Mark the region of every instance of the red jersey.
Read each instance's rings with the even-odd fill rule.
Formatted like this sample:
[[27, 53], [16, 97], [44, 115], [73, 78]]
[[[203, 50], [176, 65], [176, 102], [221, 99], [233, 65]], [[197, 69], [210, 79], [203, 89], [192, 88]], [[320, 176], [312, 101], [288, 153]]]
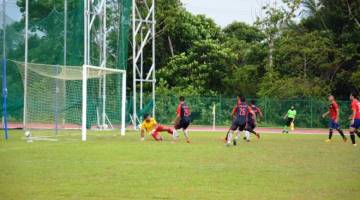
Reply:
[[185, 117], [190, 117], [190, 112], [189, 108], [186, 104], [185, 102], [180, 102], [177, 108], [176, 112], [178, 117], [182, 118], [181, 119]]
[[351, 108], [354, 113], [355, 111], [355, 119], [360, 119], [360, 102], [358, 100], [354, 99], [351, 103]]
[[336, 101], [334, 101], [330, 104], [329, 111], [329, 115], [332, 120], [337, 120], [338, 115], [339, 107]]

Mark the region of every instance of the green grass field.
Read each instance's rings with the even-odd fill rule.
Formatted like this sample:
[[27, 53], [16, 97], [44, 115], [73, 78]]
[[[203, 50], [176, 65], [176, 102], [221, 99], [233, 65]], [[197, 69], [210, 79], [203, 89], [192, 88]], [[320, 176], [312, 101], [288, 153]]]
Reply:
[[322, 135], [286, 135], [272, 134], [264, 135], [260, 141], [253, 140], [249, 143], [241, 142], [239, 146], [226, 148], [221, 140], [223, 133], [210, 133], [200, 132], [192, 133], [192, 144], [186, 144], [183, 140], [177, 144], [173, 144], [168, 141], [157, 143], [149, 139], [141, 144], [137, 134], [130, 132], [124, 137], [116, 136], [114, 132], [91, 132], [86, 143], [80, 142], [78, 133], [68, 132], [56, 142], [40, 141], [28, 143], [22, 139], [22, 131], [11, 131], [10, 141], [4, 142], [2, 134], [0, 145], [0, 200], [22, 199], [46, 200], [51, 199], [77, 200], [82, 199], [98, 200], [111, 199], [115, 200], [122, 199], [328, 199], [360, 199], [360, 148], [341, 142], [339, 136], [335, 135], [333, 142], [329, 144], [323, 142], [326, 136]]

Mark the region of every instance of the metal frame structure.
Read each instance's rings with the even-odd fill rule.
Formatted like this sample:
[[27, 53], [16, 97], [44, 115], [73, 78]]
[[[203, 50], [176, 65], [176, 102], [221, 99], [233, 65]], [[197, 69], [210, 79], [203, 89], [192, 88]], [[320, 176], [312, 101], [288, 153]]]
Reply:
[[[156, 23], [155, 18], [155, 0], [132, 0], [132, 31], [133, 39], [132, 37], [133, 57], [133, 110], [132, 121], [134, 129], [137, 129], [137, 123], [139, 120], [139, 116], [137, 116], [137, 112], [138, 106], [141, 111], [143, 108], [144, 88], [144, 83], [152, 83], [152, 94], [153, 108], [152, 113], [155, 117], [155, 95], [156, 79], [155, 72], [156, 68], [155, 57], [155, 48], [156, 42], [155, 37], [156, 33], [155, 27]], [[144, 66], [144, 50], [146, 45], [151, 44], [151, 62], [150, 66]], [[137, 103], [138, 96], [137, 94], [138, 90], [138, 84], [139, 86], [139, 107]]]
[[[83, 100], [82, 109], [82, 140], [85, 141], [86, 139], [86, 124], [87, 102], [87, 69], [92, 68], [91, 57], [91, 42], [95, 40], [100, 49], [99, 58], [99, 63], [100, 69], [107, 70], [114, 70], [112, 69], [106, 68], [107, 56], [107, 15], [106, 11], [107, 7], [107, 0], [84, 0], [84, 56], [83, 75], [82, 96]], [[101, 116], [100, 129], [105, 129], [106, 122], [107, 118], [106, 113], [106, 76], [104, 75], [100, 82], [100, 93], [102, 100], [102, 111]], [[122, 106], [121, 135], [125, 135], [125, 119], [126, 97], [126, 70], [115, 70], [123, 74], [122, 81]], [[98, 26], [94, 25], [96, 20], [99, 22]], [[93, 38], [92, 37], [91, 33], [94, 33]]]

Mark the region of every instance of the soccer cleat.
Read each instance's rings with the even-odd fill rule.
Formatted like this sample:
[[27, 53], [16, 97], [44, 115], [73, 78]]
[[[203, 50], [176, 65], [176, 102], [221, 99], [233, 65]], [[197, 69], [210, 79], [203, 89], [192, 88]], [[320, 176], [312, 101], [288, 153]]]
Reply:
[[243, 140], [246, 140], [248, 138], [244, 137], [243, 136]]
[[331, 142], [331, 139], [326, 139], [325, 142], [327, 143]]
[[347, 142], [347, 138], [343, 138], [343, 142], [347, 143], [345, 142]]
[[356, 145], [358, 144], [353, 144], [354, 147], [358, 146]]
[[186, 139], [186, 143], [190, 144], [188, 143], [190, 143], [190, 139]]
[[260, 135], [261, 134], [257, 133], [256, 134], [257, 139], [260, 139]]
[[237, 144], [237, 140], [234, 139], [233, 141], [233, 145], [236, 146]]
[[249, 138], [248, 140], [247, 138], [246, 142], [250, 142]]
[[230, 147], [230, 143], [228, 142], [226, 142], [225, 146], [228, 147]]

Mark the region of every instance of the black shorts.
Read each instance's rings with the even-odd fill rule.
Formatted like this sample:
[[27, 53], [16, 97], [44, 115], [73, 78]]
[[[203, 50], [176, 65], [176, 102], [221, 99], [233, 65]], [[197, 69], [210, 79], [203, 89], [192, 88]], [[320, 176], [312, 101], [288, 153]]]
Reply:
[[246, 123], [242, 122], [241, 122], [238, 120], [234, 120], [230, 129], [233, 131], [237, 130], [238, 129], [240, 131], [242, 131], [246, 129]]
[[256, 127], [255, 123], [253, 122], [248, 122], [247, 126], [247, 130], [250, 131], [254, 130]]
[[294, 119], [292, 118], [287, 118], [286, 125], [289, 126], [290, 126]]
[[190, 124], [190, 120], [188, 119], [181, 119], [179, 123], [175, 125], [175, 129], [182, 129], [186, 130], [189, 126]]

